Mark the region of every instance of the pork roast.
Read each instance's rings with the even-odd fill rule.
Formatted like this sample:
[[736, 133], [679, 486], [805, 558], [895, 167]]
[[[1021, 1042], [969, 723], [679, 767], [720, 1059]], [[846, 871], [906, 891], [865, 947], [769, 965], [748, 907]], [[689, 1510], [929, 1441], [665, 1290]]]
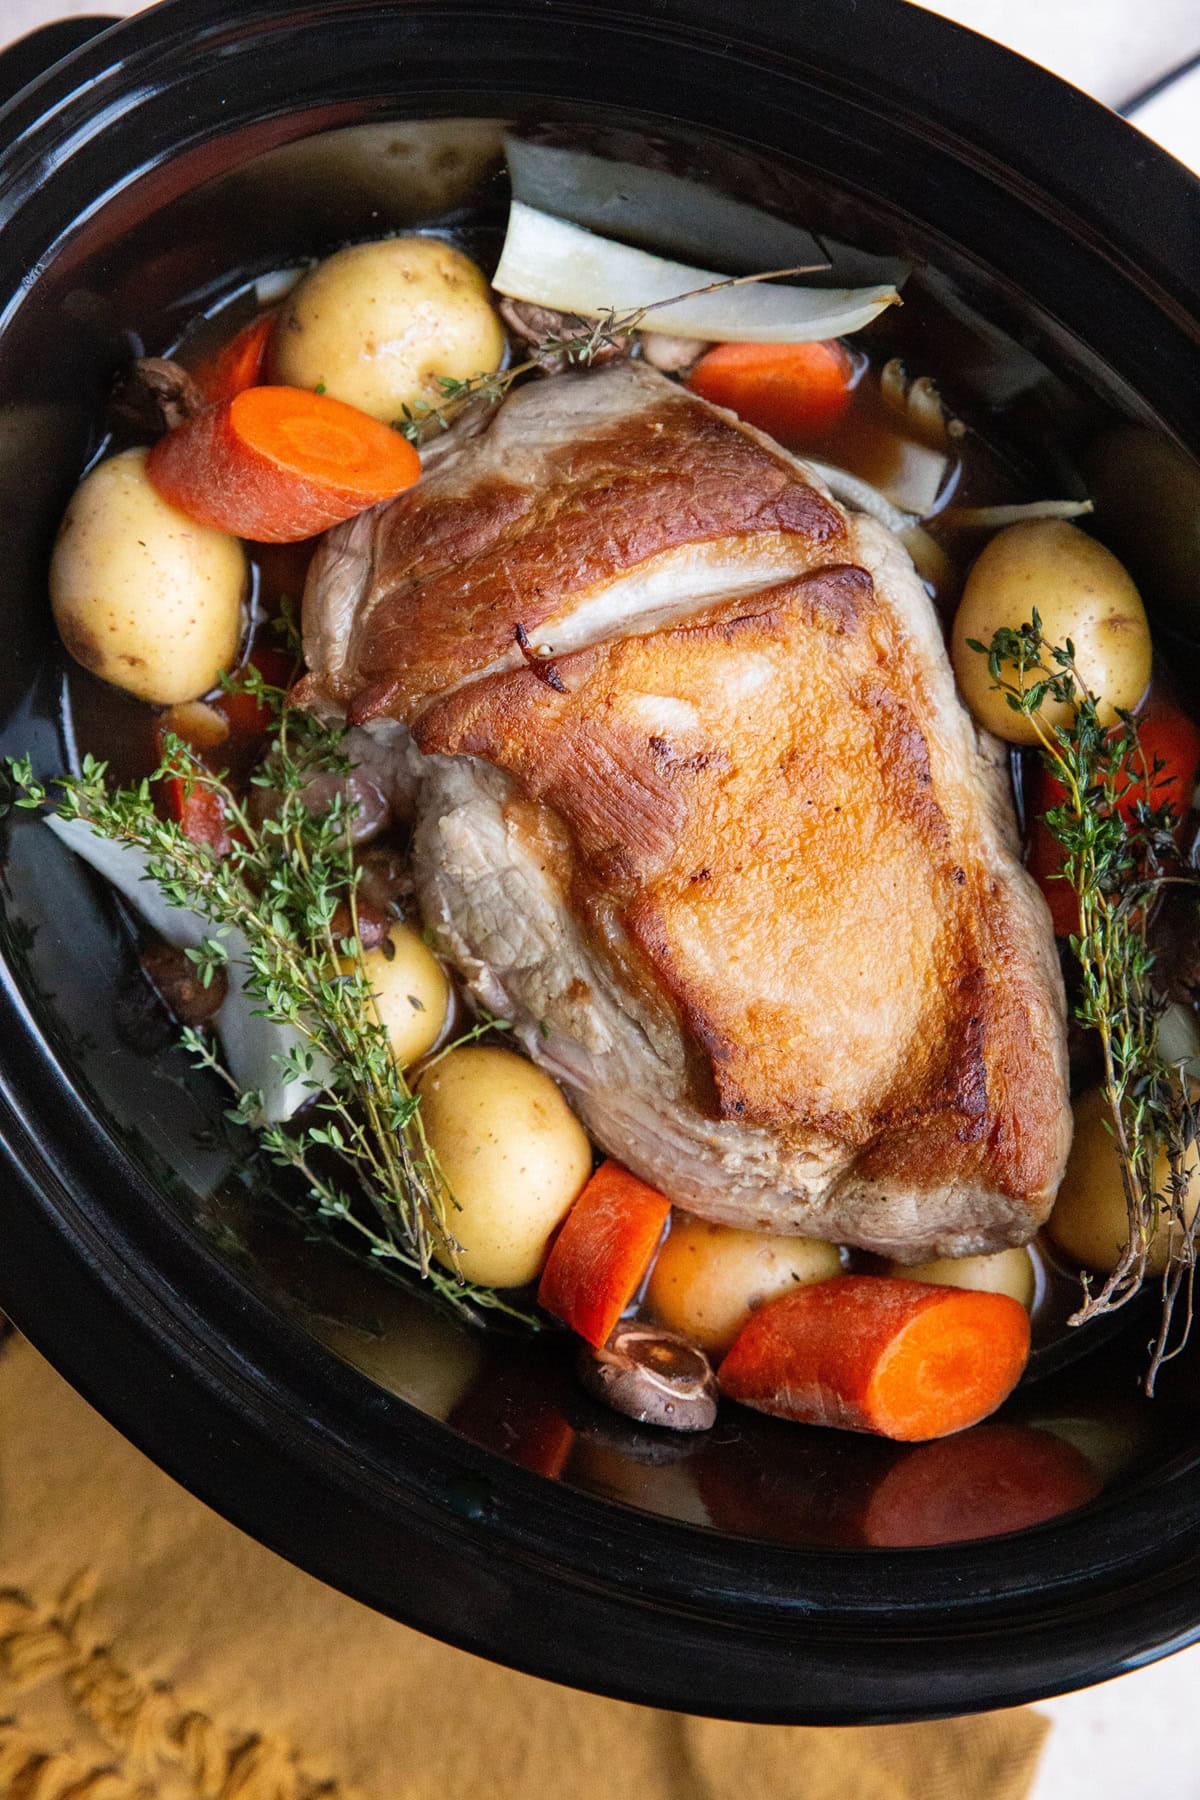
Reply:
[[1070, 1137], [1063, 994], [1048, 912], [1020, 861], [1003, 749], [977, 732], [958, 698], [932, 606], [900, 543], [873, 521], [845, 514], [798, 459], [651, 370], [627, 363], [529, 385], [450, 435], [414, 490], [330, 534], [314, 563], [305, 598], [306, 700], [386, 732], [416, 794], [415, 876], [427, 926], [483, 1004], [511, 1020], [526, 1051], [564, 1084], [597, 1142], [691, 1211], [730, 1224], [818, 1236], [906, 1260], [992, 1250], [1027, 1240], [1050, 1209]]

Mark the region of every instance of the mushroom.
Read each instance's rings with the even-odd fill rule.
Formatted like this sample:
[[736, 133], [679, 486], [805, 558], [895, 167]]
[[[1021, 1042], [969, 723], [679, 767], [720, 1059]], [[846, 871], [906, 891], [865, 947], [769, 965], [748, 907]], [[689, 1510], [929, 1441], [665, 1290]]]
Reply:
[[204, 396], [190, 373], [179, 364], [167, 359], [144, 357], [136, 360], [116, 380], [110, 402], [110, 413], [112, 421], [144, 438], [154, 439], [190, 418], [204, 408]]
[[[592, 324], [589, 319], [561, 312], [537, 304], [505, 298], [499, 304], [500, 315], [513, 336], [533, 353], [533, 358], [545, 374], [560, 374], [572, 367], [572, 357], [566, 352], [542, 348], [549, 343], [577, 339], [582, 343], [588, 339]], [[595, 366], [627, 356], [634, 340], [629, 333], [596, 343], [587, 361]]]
[[602, 1349], [585, 1346], [577, 1368], [582, 1385], [592, 1397], [636, 1421], [679, 1431], [701, 1431], [710, 1428], [717, 1414], [717, 1388], [714, 1373], [705, 1354], [681, 1335], [632, 1319], [618, 1324]]
[[198, 969], [183, 949], [162, 940], [148, 945], [141, 955], [142, 968], [158, 995], [180, 1024], [191, 1027], [198, 1027], [209, 1022], [224, 1002], [229, 987], [224, 968], [215, 968], [208, 984], [202, 982]]

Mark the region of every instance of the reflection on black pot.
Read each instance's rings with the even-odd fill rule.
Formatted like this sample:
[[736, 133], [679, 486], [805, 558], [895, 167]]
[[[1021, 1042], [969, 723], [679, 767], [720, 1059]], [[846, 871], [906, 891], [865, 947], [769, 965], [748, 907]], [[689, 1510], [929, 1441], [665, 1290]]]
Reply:
[[873, 1547], [917, 1547], [981, 1539], [1022, 1530], [1070, 1512], [1096, 1497], [1102, 1485], [1096, 1470], [1077, 1448], [1060, 1437], [1020, 1424], [984, 1424], [950, 1437], [920, 1445], [903, 1454], [878, 1484], [862, 1516], [862, 1542]]

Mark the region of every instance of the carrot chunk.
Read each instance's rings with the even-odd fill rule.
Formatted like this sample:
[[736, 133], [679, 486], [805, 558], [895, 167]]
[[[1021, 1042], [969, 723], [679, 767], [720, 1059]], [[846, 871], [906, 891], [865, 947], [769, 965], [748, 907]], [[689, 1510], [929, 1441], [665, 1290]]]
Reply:
[[[1137, 720], [1139, 741], [1145, 762], [1117, 793], [1116, 813], [1129, 824], [1134, 821], [1139, 806], [1155, 811], [1169, 804], [1176, 821], [1176, 836], [1189, 811], [1200, 760], [1200, 728], [1156, 685]], [[1066, 789], [1041, 765], [1033, 781], [1027, 865], [1047, 900], [1057, 937], [1067, 937], [1079, 932], [1079, 915], [1076, 894], [1062, 876], [1065, 852], [1046, 824], [1043, 814], [1066, 801]]]
[[902, 1455], [876, 1487], [863, 1517], [863, 1541], [875, 1547], [927, 1546], [985, 1538], [1026, 1529], [1082, 1506], [1099, 1494], [1102, 1483], [1096, 1470], [1075, 1446], [1046, 1431], [1021, 1424], [990, 1423], [940, 1442], [924, 1444]]
[[164, 783], [167, 814], [180, 825], [184, 833], [192, 842], [206, 846], [219, 858], [227, 854], [230, 844], [224, 809], [219, 796], [209, 787], [194, 784], [190, 793], [184, 778], [171, 777]]
[[940, 1437], [973, 1424], [994, 1411], [1015, 1387], [1029, 1354], [1029, 1321], [1024, 1307], [1008, 1296], [883, 1277], [850, 1275], [802, 1287], [763, 1306], [746, 1324], [720, 1367], [720, 1385], [726, 1395], [761, 1411], [811, 1424], [830, 1425], [908, 1441]]
[[853, 385], [853, 365], [846, 351], [835, 340], [795, 344], [722, 343], [714, 347], [695, 363], [687, 382], [704, 399], [733, 411], [744, 421], [782, 440], [831, 425], [847, 405]]
[[245, 390], [260, 383], [267, 349], [276, 319], [276, 311], [272, 309], [260, 315], [243, 328], [210, 359], [195, 370], [195, 378], [205, 399], [210, 403], [218, 404], [229, 401]]
[[585, 1185], [554, 1242], [539, 1285], [538, 1302], [595, 1347], [603, 1346], [644, 1278], [669, 1217], [670, 1201], [612, 1160], [604, 1162]]
[[246, 389], [228, 403], [210, 407], [165, 435], [150, 451], [146, 472], [159, 494], [196, 521], [255, 542], [293, 542], [312, 536], [411, 486], [421, 473], [415, 449], [401, 435], [353, 407], [327, 397], [288, 387], [259, 386]]
[[[266, 735], [274, 722], [274, 710], [252, 693], [235, 689], [220, 694], [213, 701], [214, 709], [224, 716], [233, 735], [242, 739], [252, 739]], [[239, 675], [244, 676], [252, 669], [257, 671], [268, 685], [284, 690], [290, 686], [296, 673], [296, 657], [271, 644], [256, 644]]]

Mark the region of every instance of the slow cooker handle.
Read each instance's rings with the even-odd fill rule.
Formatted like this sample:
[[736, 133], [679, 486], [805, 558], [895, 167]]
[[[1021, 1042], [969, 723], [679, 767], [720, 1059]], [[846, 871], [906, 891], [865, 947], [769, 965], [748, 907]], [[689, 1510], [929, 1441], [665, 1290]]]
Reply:
[[120, 22], [119, 17], [108, 15], [88, 15], [53, 21], [23, 36], [0, 52], [0, 107], [7, 105], [21, 90], [44, 74], [56, 63], [81, 47], [94, 36]]

